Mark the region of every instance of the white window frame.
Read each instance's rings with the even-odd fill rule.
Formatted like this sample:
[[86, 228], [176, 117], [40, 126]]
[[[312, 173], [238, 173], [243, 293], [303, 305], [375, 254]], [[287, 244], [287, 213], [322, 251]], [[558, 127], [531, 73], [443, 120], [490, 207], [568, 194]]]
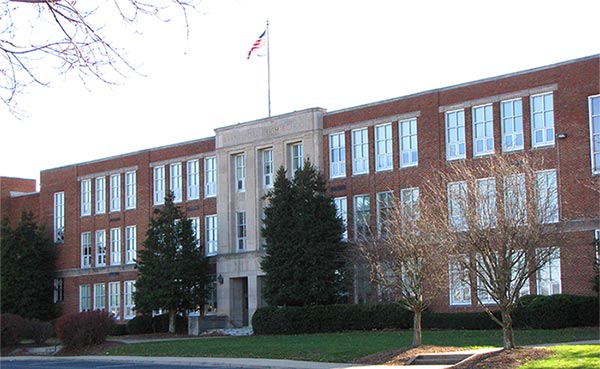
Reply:
[[354, 236], [355, 240], [358, 240], [361, 234], [368, 236], [368, 231], [370, 224], [370, 194], [360, 194], [354, 196], [353, 200], [354, 220]]
[[345, 197], [337, 197], [333, 199], [336, 207], [336, 212], [338, 217], [342, 219], [344, 228], [344, 231], [342, 235], [343, 240], [347, 240], [348, 238], [348, 229], [347, 206], [347, 197], [343, 196]]
[[591, 166], [591, 170], [594, 175], [600, 174], [600, 95], [588, 96], [589, 130], [590, 128], [590, 144]]
[[458, 258], [468, 258], [464, 255], [451, 255], [448, 260], [449, 292], [449, 302], [451, 306], [471, 306], [471, 290], [470, 283], [466, 282], [469, 280], [468, 269], [462, 268], [461, 263], [456, 260]]
[[205, 252], [207, 256], [217, 255], [218, 249], [218, 219], [216, 214], [212, 215], [205, 216]]
[[121, 228], [110, 228], [110, 265], [121, 265]]
[[106, 177], [97, 177], [95, 180], [95, 214], [106, 214]]
[[92, 205], [92, 196], [91, 179], [82, 179], [81, 182], [81, 216], [87, 216], [91, 215]]
[[178, 203], [182, 202], [183, 197], [182, 196], [182, 165], [179, 161], [179, 163], [171, 163], [169, 170], [170, 177], [169, 186], [170, 191], [173, 193], [173, 202]]
[[296, 171], [302, 169], [303, 165], [303, 147], [302, 143], [295, 143], [290, 145], [290, 166], [292, 177], [293, 177]]
[[376, 199], [377, 233], [378, 237], [382, 237], [384, 233], [384, 224], [385, 218], [389, 218], [389, 214], [385, 213], [393, 211], [394, 204], [392, 198], [393, 200], [393, 191], [385, 191], [376, 193]]
[[64, 302], [64, 278], [54, 278], [53, 298], [53, 302], [55, 303], [59, 303]]
[[215, 197], [217, 194], [217, 186], [216, 163], [216, 156], [211, 156], [213, 157], [208, 157], [204, 159], [204, 198]]
[[241, 153], [243, 154], [238, 154], [234, 156], [234, 161], [235, 187], [236, 192], [245, 192], [246, 165], [246, 159], [245, 154]]
[[476, 196], [478, 218], [477, 219], [479, 228], [484, 229], [495, 228], [497, 224], [496, 189], [496, 181], [494, 177], [490, 177], [486, 178], [481, 178], [476, 180], [477, 198]]
[[236, 226], [236, 243], [237, 251], [245, 251], [247, 247], [247, 234], [246, 211], [236, 212], [236, 220], [235, 224]]
[[538, 214], [537, 215], [539, 220], [543, 223], [558, 223], [559, 219], [558, 185], [557, 180], [557, 173], [555, 169], [540, 171], [536, 172], [535, 182], [536, 182], [535, 186], [536, 204]]
[[[536, 289], [538, 295], [549, 295], [560, 294], [562, 290], [562, 283], [560, 249], [556, 248], [545, 265], [537, 271], [536, 276], [537, 284]], [[539, 252], [547, 253], [547, 249]]]
[[154, 205], [160, 205], [164, 204], [165, 198], [165, 166], [156, 166], [153, 170], [153, 200]]
[[115, 320], [120, 320], [121, 305], [120, 286], [120, 282], [108, 282], [109, 288], [109, 312]]
[[127, 320], [133, 319], [136, 315], [135, 311], [135, 307], [134, 296], [136, 288], [135, 287], [135, 281], [133, 280], [123, 281], [124, 299], [123, 303], [124, 307], [124, 319]]
[[500, 101], [501, 111], [501, 116], [502, 142], [503, 152], [508, 152], [522, 150], [524, 149], [523, 117], [522, 102], [522, 98], [517, 99]]
[[458, 182], [452, 182], [447, 184], [448, 210], [448, 214], [449, 226], [456, 231], [465, 231], [468, 227], [467, 221], [468, 207], [468, 194], [467, 183], [463, 180]]
[[512, 222], [517, 226], [526, 225], [528, 216], [526, 203], [527, 203], [526, 195], [525, 176], [523, 173], [519, 173], [505, 177], [503, 186], [504, 200], [504, 211], [505, 217], [508, 221]]
[[189, 218], [190, 222], [191, 222], [191, 226], [194, 233], [194, 236], [196, 248], [200, 248], [201, 237], [201, 233], [200, 231], [201, 227], [200, 222], [200, 218], [198, 217], [193, 217]]
[[446, 148], [446, 158], [449, 162], [451, 160], [466, 159], [466, 146], [465, 123], [465, 114], [464, 109], [459, 110], [449, 111], [445, 113], [445, 126]]
[[400, 152], [399, 154], [400, 168], [406, 168], [418, 166], [418, 142], [417, 119], [415, 118], [399, 121], [398, 125], [399, 131], [399, 142]]
[[494, 133], [493, 108], [492, 104], [485, 104], [487, 105], [476, 106], [472, 107], [472, 117], [473, 139], [473, 156], [480, 156], [494, 154]]
[[126, 226], [125, 231], [125, 264], [133, 264], [136, 262], [137, 244], [137, 228], [135, 224], [131, 226]]
[[262, 165], [263, 188], [272, 188], [274, 184], [274, 174], [273, 155], [273, 151], [272, 147], [267, 149], [263, 149], [261, 153]]
[[187, 200], [198, 200], [200, 197], [200, 184], [199, 161], [198, 159], [197, 159], [187, 161], [186, 167], [187, 173]]
[[91, 288], [90, 284], [83, 284], [79, 286], [79, 311], [81, 312], [90, 311], [91, 309]]
[[392, 132], [392, 123], [385, 123], [387, 124], [375, 125], [375, 155], [376, 161], [375, 166], [377, 172], [391, 170], [393, 169], [393, 155]]
[[329, 156], [330, 178], [342, 178], [346, 176], [346, 172], [345, 169], [346, 165], [345, 142], [345, 132], [329, 134]]
[[54, 215], [53, 219], [54, 229], [54, 243], [64, 243], [65, 229], [65, 195], [63, 191], [54, 193]]
[[92, 249], [91, 232], [81, 232], [81, 268], [91, 268], [92, 264]]
[[95, 283], [94, 286], [94, 300], [93, 302], [94, 306], [94, 310], [101, 311], [107, 310], [106, 309], [106, 284], [104, 283]]
[[403, 225], [408, 225], [414, 223], [419, 217], [419, 192], [420, 192], [418, 187], [413, 187], [411, 188], [405, 188], [400, 190], [400, 204], [402, 213], [402, 219]]
[[96, 230], [95, 235], [95, 245], [96, 259], [95, 266], [98, 267], [102, 266], [106, 266], [106, 230]]
[[121, 210], [121, 174], [120, 173], [116, 174], [112, 174], [110, 177], [110, 196], [109, 202], [110, 208], [110, 212], [117, 212]]
[[137, 199], [136, 198], [137, 196], [136, 171], [129, 171], [125, 173], [125, 210], [131, 210], [136, 208]]
[[[515, 287], [514, 282], [515, 278], [514, 274], [521, 273], [521, 269], [525, 268], [529, 268], [528, 264], [527, 255], [524, 250], [516, 250], [512, 255], [512, 262], [511, 260], [513, 266], [511, 272], [511, 288]], [[529, 278], [527, 278], [524, 284], [519, 291], [519, 297], [530, 294], [530, 289]]]
[[480, 272], [482, 263], [482, 257], [479, 253], [476, 256], [477, 261], [476, 262], [476, 268], [478, 268], [478, 273], [476, 273], [476, 277], [477, 281], [476, 289], [477, 297], [482, 304], [487, 305], [495, 304], [496, 303], [489, 293], [486, 289], [484, 282], [484, 279], [480, 276], [485, 272], [481, 271]]
[[369, 174], [369, 151], [368, 128], [364, 128], [352, 130], [352, 175]]
[[[551, 146], [555, 144], [555, 134], [553, 92], [543, 94], [533, 95], [530, 97], [531, 117], [531, 134], [532, 146], [533, 148]], [[536, 110], [536, 102], [539, 98], [542, 103], [542, 106], [540, 110]], [[540, 123], [540, 127], [536, 127], [536, 122]], [[550, 101], [547, 101], [546, 97], [550, 97]], [[541, 139], [539, 139], [538, 134], [541, 134]]]

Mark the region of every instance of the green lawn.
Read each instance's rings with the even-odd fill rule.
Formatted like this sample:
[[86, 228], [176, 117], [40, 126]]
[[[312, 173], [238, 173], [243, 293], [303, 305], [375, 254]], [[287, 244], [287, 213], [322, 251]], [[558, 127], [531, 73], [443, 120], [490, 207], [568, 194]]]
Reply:
[[520, 369], [553, 369], [557, 368], [566, 369], [587, 369], [600, 368], [600, 345], [578, 345], [576, 346], [559, 346], [549, 347], [549, 349], [555, 352], [555, 354], [543, 360], [535, 361], [526, 364], [520, 367]]
[[[330, 362], [350, 362], [356, 358], [378, 352], [410, 347], [412, 340], [412, 331], [379, 331], [375, 332], [358, 332], [286, 336], [265, 336], [209, 338], [135, 344], [119, 346], [111, 351], [110, 355], [149, 356], [200, 357], [234, 357], [284, 359]], [[502, 332], [498, 330], [487, 330], [483, 331], [423, 331], [423, 343], [427, 345], [454, 346], [476, 348], [502, 345]], [[598, 328], [582, 328], [580, 329], [545, 330], [524, 330], [515, 332], [517, 345], [531, 345], [544, 343], [563, 342], [598, 339]]]

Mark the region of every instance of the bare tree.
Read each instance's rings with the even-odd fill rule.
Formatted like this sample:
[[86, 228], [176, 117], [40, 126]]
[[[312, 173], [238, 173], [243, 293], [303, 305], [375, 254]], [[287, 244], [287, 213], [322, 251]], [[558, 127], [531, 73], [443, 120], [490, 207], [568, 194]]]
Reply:
[[424, 203], [419, 201], [419, 192], [417, 188], [407, 189], [399, 201], [391, 194], [384, 200], [388, 204], [380, 204], [380, 208], [387, 210], [381, 213], [379, 229], [366, 232], [357, 242], [359, 253], [370, 269], [371, 279], [381, 290], [414, 314], [413, 321], [413, 348], [422, 345], [422, 314], [441, 290], [445, 290], [444, 284], [447, 274], [447, 253], [441, 249], [446, 243], [439, 244], [435, 236], [436, 226], [433, 221], [438, 219], [431, 214], [431, 209]]
[[115, 83], [128, 72], [135, 72], [136, 68], [125, 56], [124, 51], [116, 46], [118, 42], [110, 38], [109, 33], [123, 36], [117, 24], [106, 25], [107, 19], [121, 21], [131, 25], [144, 16], [150, 16], [166, 21], [172, 17], [175, 8], [184, 19], [187, 33], [187, 14], [189, 9], [193, 9], [199, 0], [162, 0], [147, 2], [139, 0], [113, 0], [100, 3], [70, 0], [0, 0], [0, 99], [14, 114], [15, 110], [15, 97], [28, 86], [35, 84], [47, 86], [52, 80], [52, 76], [75, 72], [84, 83], [94, 79], [106, 83]]
[[[450, 266], [450, 278], [469, 287], [473, 291], [477, 302], [503, 330], [503, 345], [505, 349], [515, 348], [512, 315], [520, 295], [529, 293], [529, 279], [556, 257], [562, 234], [559, 219], [559, 200], [557, 188], [557, 172], [553, 169], [548, 169], [543, 160], [524, 156], [510, 155], [447, 164], [446, 170], [438, 172], [442, 181], [428, 182], [427, 189], [441, 211], [431, 213], [438, 217], [434, 224], [442, 224], [445, 216], [446, 226], [437, 230], [437, 243], [442, 244], [451, 251]], [[500, 310], [500, 319], [492, 314], [492, 308]]]

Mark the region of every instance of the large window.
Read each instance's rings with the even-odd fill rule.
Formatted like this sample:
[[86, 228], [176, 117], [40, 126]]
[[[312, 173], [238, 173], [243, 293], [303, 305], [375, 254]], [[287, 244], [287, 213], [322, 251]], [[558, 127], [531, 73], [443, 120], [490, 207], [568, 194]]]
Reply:
[[173, 202], [177, 203], [182, 201], [182, 167], [181, 163], [171, 163], [170, 166], [170, 178], [169, 187], [173, 194]]
[[210, 215], [205, 217], [205, 249], [206, 255], [216, 255], [218, 250], [218, 230], [217, 215]]
[[559, 219], [558, 198], [558, 194], [556, 170], [546, 170], [544, 171], [536, 172], [535, 186], [536, 198], [536, 207], [538, 219], [545, 223], [557, 223]]
[[399, 122], [399, 132], [400, 154], [400, 167], [402, 168], [416, 166], [418, 165], [417, 124], [417, 119], [410, 119]]
[[465, 131], [464, 110], [446, 112], [445, 117], [446, 139], [446, 156], [447, 160], [462, 159], [466, 157], [466, 144]]
[[[561, 276], [560, 253], [560, 249], [555, 249], [550, 256], [548, 262], [541, 268], [539, 270], [537, 274], [537, 295], [546, 295], [561, 294]], [[548, 250], [544, 250], [540, 253], [548, 253]]]
[[370, 199], [369, 195], [355, 195], [354, 198], [354, 233], [355, 239], [359, 240], [362, 237], [366, 237], [369, 235], [370, 219]]
[[273, 149], [266, 149], [262, 151], [262, 163], [263, 185], [265, 188], [269, 188], [273, 187], [274, 181], [274, 177], [273, 154]]
[[553, 95], [551, 92], [546, 94], [531, 96], [531, 120], [532, 142], [532, 147], [536, 147], [553, 145], [555, 136], [554, 129]]
[[204, 197], [212, 197], [216, 196], [217, 192], [217, 186], [216, 163], [216, 157], [209, 157], [204, 159], [204, 184], [205, 192]]
[[81, 268], [90, 268], [92, 264], [92, 254], [91, 233], [89, 232], [81, 232]]
[[194, 217], [190, 218], [187, 218], [190, 220], [192, 229], [194, 233], [194, 237], [197, 250], [198, 248], [199, 250], [201, 239], [201, 234], [200, 229], [201, 227], [200, 222], [200, 218], [198, 217]]
[[54, 194], [54, 241], [56, 243], [64, 243], [64, 236], [65, 214], [65, 199], [64, 192], [58, 192]]
[[494, 228], [497, 223], [496, 194], [496, 183], [495, 178], [484, 178], [476, 180], [476, 188], [477, 192], [476, 197], [477, 212], [478, 216], [477, 221], [479, 228], [485, 229], [486, 228]]
[[389, 170], [393, 168], [392, 141], [392, 127], [391, 123], [375, 126], [375, 144], [376, 166], [377, 171]]
[[237, 246], [237, 250], [240, 251], [246, 250], [247, 233], [246, 222], [246, 211], [236, 212], [236, 232]]
[[103, 311], [106, 309], [106, 284], [104, 283], [98, 283], [94, 284], [94, 310], [98, 310]]
[[95, 235], [96, 257], [96, 266], [106, 266], [106, 230], [97, 230]]
[[110, 231], [110, 265], [117, 265], [121, 264], [121, 228], [112, 228]]
[[91, 215], [92, 200], [91, 187], [91, 179], [86, 179], [81, 181], [81, 216], [86, 216]]
[[352, 130], [352, 162], [353, 174], [364, 174], [369, 172], [369, 158], [368, 135], [368, 130], [367, 128]]
[[600, 94], [595, 96], [589, 96], [589, 120], [590, 128], [591, 150], [591, 155], [592, 173], [596, 174], [600, 174]]
[[468, 269], [462, 267], [466, 256], [460, 255], [462, 256], [449, 256], [449, 287], [450, 305], [471, 305], [471, 291], [469, 281], [469, 276]]
[[377, 227], [378, 237], [381, 237], [385, 235], [389, 232], [390, 221], [391, 217], [391, 213], [393, 210], [393, 194], [390, 190], [385, 192], [380, 192], [376, 194], [377, 198]]
[[236, 187], [236, 191], [241, 192], [245, 192], [245, 182], [246, 172], [245, 155], [243, 154], [239, 154], [234, 157], [235, 175]]
[[187, 162], [187, 200], [195, 200], [199, 199], [200, 193], [200, 181], [199, 166], [199, 162], [196, 158], [195, 160], [191, 160]]
[[329, 137], [329, 149], [330, 153], [329, 157], [330, 171], [330, 178], [336, 178], [345, 177], [345, 135], [342, 131], [342, 133], [332, 134]]
[[507, 152], [524, 149], [522, 105], [522, 99], [517, 99], [515, 100], [505, 101], [501, 102], [501, 116], [502, 138], [503, 151]]
[[131, 226], [127, 226], [125, 229], [125, 263], [130, 264], [135, 263], [136, 258], [137, 246], [137, 233], [136, 226], [135, 225]]
[[64, 302], [64, 279], [62, 278], [55, 278], [54, 281], [53, 298], [53, 302], [55, 303], [59, 303]]
[[342, 219], [344, 227], [343, 239], [346, 240], [348, 239], [347, 222], [347, 198], [345, 197], [336, 197], [338, 198], [334, 198], [334, 203], [336, 207], [337, 216]]
[[291, 164], [290, 168], [291, 170], [291, 174], [294, 175], [296, 171], [302, 169], [303, 165], [303, 145], [300, 143], [295, 143], [297, 144], [292, 144], [290, 150], [291, 150], [291, 154], [290, 156], [291, 160]]
[[473, 155], [478, 156], [482, 155], [493, 154], [494, 150], [493, 116], [493, 112], [492, 105], [476, 106], [472, 108], [473, 136]]
[[109, 311], [112, 317], [116, 320], [120, 320], [120, 304], [121, 306], [120, 299], [120, 282], [109, 282]]
[[516, 174], [504, 178], [504, 209], [506, 220], [516, 226], [525, 225], [527, 222], [526, 195], [525, 180], [524, 174]]
[[121, 210], [121, 174], [114, 174], [110, 176], [110, 212], [116, 212]]
[[467, 186], [466, 182], [453, 182], [448, 184], [448, 208], [449, 224], [453, 229], [458, 231], [467, 229], [467, 221], [468, 199]]
[[88, 284], [83, 284], [79, 286], [79, 310], [80, 312], [89, 311], [91, 310], [91, 286]]
[[159, 205], [164, 204], [165, 198], [165, 166], [158, 166], [154, 168], [154, 176], [153, 180], [154, 184], [154, 195], [153, 197], [154, 201], [154, 205]]
[[104, 214], [106, 211], [106, 177], [99, 177], [95, 179], [95, 214]]
[[125, 209], [136, 209], [136, 173], [135, 171], [125, 172]]
[[124, 319], [131, 319], [135, 317], [135, 305], [134, 301], [135, 285], [135, 281], [124, 281]]
[[419, 217], [419, 187], [409, 188], [401, 189], [400, 193], [400, 197], [402, 220], [403, 226], [407, 227], [413, 224]]

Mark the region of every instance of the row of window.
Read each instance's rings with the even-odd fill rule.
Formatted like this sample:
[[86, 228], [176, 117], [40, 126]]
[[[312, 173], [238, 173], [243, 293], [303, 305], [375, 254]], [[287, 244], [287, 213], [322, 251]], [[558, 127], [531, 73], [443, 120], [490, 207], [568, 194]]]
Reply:
[[[194, 159], [186, 162], [186, 187], [187, 200], [198, 200], [200, 197], [200, 164], [199, 159]], [[204, 158], [204, 197], [208, 198], [217, 196], [217, 177], [216, 156]], [[154, 205], [159, 205], [164, 204], [167, 186], [166, 169], [165, 165], [155, 166], [153, 170], [153, 195]], [[168, 190], [173, 193], [175, 203], [183, 201], [183, 180], [182, 163], [178, 162], [169, 164], [169, 185]]]
[[[108, 198], [109, 212], [115, 212], [121, 211], [123, 192], [124, 192], [124, 206], [126, 210], [135, 209], [137, 200], [136, 199], [137, 188], [136, 183], [136, 171], [129, 171], [124, 174], [125, 184], [122, 192], [121, 177], [121, 173], [113, 174], [109, 176]], [[106, 177], [102, 176], [94, 179], [82, 179], [80, 185], [81, 189], [80, 193], [81, 197], [81, 216], [88, 216], [92, 214], [92, 206], [95, 214], [105, 214], [107, 209], [106, 205], [107, 193], [107, 188]], [[94, 182], [94, 196], [92, 196], [92, 182]]]
[[[79, 286], [79, 312], [95, 310], [110, 312], [111, 316], [117, 320], [121, 319], [121, 312], [123, 308], [123, 319], [131, 319], [135, 317], [135, 306], [133, 296], [135, 292], [135, 281], [132, 280], [123, 282], [123, 296], [121, 296], [121, 282], [98, 283], [92, 284], [83, 284]], [[108, 295], [107, 292], [107, 284], [108, 286]]]

